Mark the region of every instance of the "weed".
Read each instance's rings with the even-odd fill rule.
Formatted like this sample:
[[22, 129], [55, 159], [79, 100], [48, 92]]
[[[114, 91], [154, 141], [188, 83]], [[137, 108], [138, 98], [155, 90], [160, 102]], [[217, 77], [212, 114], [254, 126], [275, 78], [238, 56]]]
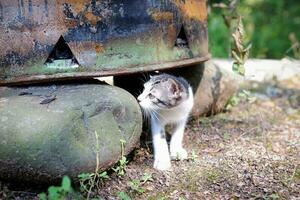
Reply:
[[87, 199], [89, 199], [92, 190], [99, 182], [109, 178], [106, 171], [105, 171], [101, 173], [98, 172], [99, 166], [99, 140], [97, 132], [95, 131], [96, 149], [96, 165], [95, 172], [93, 173], [83, 173], [78, 175], [80, 186], [81, 191], [87, 193]]
[[40, 200], [63, 200], [68, 198], [75, 199], [80, 199], [80, 196], [74, 192], [74, 191], [71, 185], [71, 181], [69, 177], [65, 176], [64, 176], [62, 180], [61, 186], [50, 186], [48, 189], [48, 195], [45, 193], [43, 193], [39, 194], [39, 196]]
[[153, 181], [152, 174], [144, 173], [141, 179], [143, 184], [144, 184], [149, 181]]
[[193, 162], [195, 162], [198, 157], [198, 156], [193, 149], [190, 157], [189, 155], [188, 161], [189, 160]]
[[128, 184], [130, 188], [130, 190], [134, 191], [132, 192], [137, 192], [138, 194], [142, 194], [146, 191], [141, 187], [142, 184], [140, 180], [135, 179], [133, 180], [128, 182]]
[[274, 193], [270, 195], [267, 199], [274, 200], [280, 199], [280, 196], [278, 194]]
[[129, 186], [131, 191], [134, 192], [138, 193], [139, 194], [143, 194], [145, 191], [142, 187], [146, 182], [153, 181], [152, 174], [144, 173], [142, 177], [139, 179], [135, 179], [131, 181], [128, 182], [128, 186]]
[[242, 17], [240, 16], [238, 17], [237, 26], [232, 34], [233, 42], [232, 53], [231, 51], [234, 61], [233, 65], [232, 67], [233, 71], [240, 75], [244, 76], [245, 74], [245, 70], [244, 65], [249, 56], [249, 53], [251, 48], [251, 44], [245, 45], [244, 42], [244, 27], [242, 21]]
[[91, 188], [92, 188], [100, 182], [105, 181], [103, 180], [109, 179], [109, 176], [108, 176], [106, 171], [105, 171], [101, 173], [83, 173], [79, 175], [78, 175], [80, 186], [81, 191], [84, 192], [88, 193], [90, 189]]
[[128, 162], [125, 156], [121, 156], [123, 157], [119, 160], [117, 167], [113, 168], [112, 169], [116, 172], [119, 177], [124, 176], [125, 172], [126, 166]]
[[131, 200], [131, 198], [123, 191], [122, 191], [118, 193], [118, 198], [119, 196], [120, 200]]
[[242, 91], [237, 93], [232, 96], [231, 97], [228, 101], [226, 105], [226, 110], [230, 110], [233, 107], [237, 105], [242, 101], [240, 100], [244, 100], [250, 103], [252, 103], [257, 100], [256, 99], [255, 97], [251, 96], [251, 92], [248, 90], [242, 90]]
[[119, 177], [123, 176], [125, 174], [125, 170], [128, 163], [128, 161], [124, 155], [124, 146], [126, 142], [125, 140], [120, 140], [121, 146], [121, 158], [118, 163], [116, 167], [111, 169], [114, 169], [112, 170], [116, 172]]

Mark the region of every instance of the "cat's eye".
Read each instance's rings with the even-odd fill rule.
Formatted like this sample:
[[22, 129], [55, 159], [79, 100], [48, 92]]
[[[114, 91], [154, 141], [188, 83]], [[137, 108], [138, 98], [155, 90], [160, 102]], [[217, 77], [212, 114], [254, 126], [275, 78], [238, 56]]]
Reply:
[[154, 99], [156, 97], [150, 93], [148, 94], [150, 95], [148, 95], [150, 99]]

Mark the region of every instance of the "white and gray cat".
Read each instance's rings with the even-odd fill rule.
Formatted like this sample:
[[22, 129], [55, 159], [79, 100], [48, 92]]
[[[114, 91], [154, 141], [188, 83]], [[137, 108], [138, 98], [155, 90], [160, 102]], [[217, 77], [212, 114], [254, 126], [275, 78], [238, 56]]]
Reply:
[[[151, 128], [154, 152], [154, 168], [160, 170], [168, 170], [171, 166], [171, 159], [187, 159], [187, 151], [182, 146], [182, 142], [186, 123], [190, 112], [193, 106], [193, 95], [192, 88], [184, 78], [174, 76], [167, 74], [162, 74], [160, 75], [151, 76], [149, 81], [144, 84], [144, 91], [139, 95], [138, 100], [141, 107], [142, 107], [146, 114], [150, 115], [151, 123]], [[165, 127], [168, 124], [174, 124], [175, 128], [170, 141], [170, 154], [169, 151], [168, 144], [166, 140]]]

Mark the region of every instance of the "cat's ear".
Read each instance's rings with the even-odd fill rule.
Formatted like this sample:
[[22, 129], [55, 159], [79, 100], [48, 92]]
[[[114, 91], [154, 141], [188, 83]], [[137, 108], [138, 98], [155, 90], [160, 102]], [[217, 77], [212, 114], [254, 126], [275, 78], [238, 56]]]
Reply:
[[169, 91], [174, 95], [178, 95], [180, 93], [180, 89], [178, 83], [172, 79], [168, 79], [169, 87]]

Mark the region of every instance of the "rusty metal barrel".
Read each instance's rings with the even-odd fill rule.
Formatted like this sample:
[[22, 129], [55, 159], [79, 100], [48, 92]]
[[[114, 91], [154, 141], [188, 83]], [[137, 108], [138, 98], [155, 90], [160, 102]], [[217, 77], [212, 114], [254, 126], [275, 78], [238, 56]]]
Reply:
[[[201, 63], [209, 58], [207, 38], [207, 17], [206, 0], [67, 0], [0, 0], [0, 159], [0, 179], [45, 183], [59, 180], [65, 174], [76, 180], [81, 173], [93, 173], [95, 169], [104, 170], [110, 167], [118, 161], [122, 151], [127, 154], [137, 145], [142, 131], [142, 114], [136, 99], [126, 91], [132, 84], [134, 89], [139, 89], [135, 83], [142, 72], [171, 69], [184, 66], [193, 65], [193, 67], [177, 69], [192, 73], [188, 75], [189, 81], [198, 85], [201, 78]], [[90, 79], [82, 81], [77, 79], [104, 76], [114, 76], [115, 86], [109, 86]], [[120, 145], [120, 141], [126, 141], [124, 149]], [[8, 87], [15, 84], [19, 87]], [[70, 81], [57, 81], [73, 79]]]
[[127, 74], [144, 71], [158, 70], [194, 64], [202, 62], [209, 58], [207, 38], [207, 23], [206, 0], [129, 0], [125, 1], [115, 0], [100, 1], [92, 0], [59, 0], [55, 1], [43, 0], [0, 0], [0, 85], [6, 85], [64, 79], [73, 79], [90, 77]]

